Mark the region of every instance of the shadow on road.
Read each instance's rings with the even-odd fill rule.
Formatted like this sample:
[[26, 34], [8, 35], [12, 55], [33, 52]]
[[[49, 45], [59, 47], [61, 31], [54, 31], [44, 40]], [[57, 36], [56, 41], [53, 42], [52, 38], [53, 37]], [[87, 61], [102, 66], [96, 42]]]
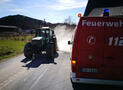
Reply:
[[26, 65], [22, 67], [27, 67], [27, 69], [32, 68], [36, 68], [40, 66], [42, 64], [48, 64], [53, 63], [51, 64], [56, 64], [58, 63], [54, 62], [54, 58], [56, 58], [60, 55], [57, 53], [54, 57], [49, 59], [49, 58], [44, 57], [40, 57], [33, 59], [28, 59], [26, 58], [20, 61], [26, 64]]
[[74, 90], [123, 90], [123, 87], [121, 86], [114, 86], [104, 85], [90, 84], [72, 84]]
[[[22, 59], [24, 60], [20, 61], [26, 63], [26, 65], [22, 67], [27, 67], [27, 69], [32, 68], [36, 68], [40, 66], [42, 64], [51, 64], [49, 63], [58, 64], [54, 62], [54, 59], [42, 58], [37, 58], [32, 60], [30, 59], [31, 60], [26, 59]], [[26, 62], [30, 61], [29, 63]], [[26, 60], [27, 60], [28, 61], [26, 61]]]
[[21, 62], [26, 63], [32, 60], [27, 58], [26, 58], [22, 60], [21, 61]]

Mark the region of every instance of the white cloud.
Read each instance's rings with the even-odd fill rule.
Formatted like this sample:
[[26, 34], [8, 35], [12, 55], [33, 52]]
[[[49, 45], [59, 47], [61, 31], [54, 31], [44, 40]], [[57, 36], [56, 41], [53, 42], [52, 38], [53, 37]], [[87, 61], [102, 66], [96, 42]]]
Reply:
[[88, 0], [59, 0], [58, 2], [48, 7], [53, 9], [56, 10], [64, 10], [68, 9], [79, 8], [86, 7], [87, 3]]
[[11, 0], [0, 0], [0, 5], [8, 2], [13, 1]]
[[2, 11], [6, 10], [7, 11], [19, 13], [20, 12], [24, 12], [24, 9], [18, 8], [18, 6], [14, 4], [10, 3], [15, 0], [0, 0], [0, 11]]
[[9, 11], [15, 12], [19, 12], [17, 13], [21, 12], [24, 12], [24, 9], [16, 8]]
[[74, 0], [59, 0], [60, 3], [65, 3], [63, 4], [67, 3], [65, 4], [73, 3], [76, 1]]

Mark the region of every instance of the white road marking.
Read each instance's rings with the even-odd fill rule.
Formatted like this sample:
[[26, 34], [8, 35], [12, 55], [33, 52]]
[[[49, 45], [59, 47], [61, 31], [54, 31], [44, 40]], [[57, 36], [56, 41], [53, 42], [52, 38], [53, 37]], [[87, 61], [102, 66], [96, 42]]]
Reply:
[[13, 81], [20, 75], [22, 75], [25, 71], [24, 69], [24, 71], [17, 73], [17, 76], [16, 74], [8, 79], [1, 83], [0, 84], [0, 90], [7, 86], [8, 85]]
[[49, 67], [47, 67], [44, 71], [37, 79], [34, 83], [30, 88], [30, 90], [34, 90], [32, 88], [35, 86], [44, 75], [47, 71]]

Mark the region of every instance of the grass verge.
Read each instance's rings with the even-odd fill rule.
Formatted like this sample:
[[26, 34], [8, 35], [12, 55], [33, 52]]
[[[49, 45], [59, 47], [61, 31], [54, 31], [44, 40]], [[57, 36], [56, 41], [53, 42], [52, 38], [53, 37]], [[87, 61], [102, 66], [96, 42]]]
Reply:
[[24, 49], [24, 45], [26, 44], [26, 41], [22, 41], [10, 40], [0, 40], [0, 60], [14, 56], [16, 56], [18, 54], [22, 53]]

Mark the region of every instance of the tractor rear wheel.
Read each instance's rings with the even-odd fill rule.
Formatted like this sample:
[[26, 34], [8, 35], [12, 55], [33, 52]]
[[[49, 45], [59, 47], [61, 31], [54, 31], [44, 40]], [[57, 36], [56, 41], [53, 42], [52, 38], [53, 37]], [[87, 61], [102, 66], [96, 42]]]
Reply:
[[54, 56], [54, 45], [55, 44], [51, 43], [47, 45], [46, 53], [48, 58], [53, 58]]

